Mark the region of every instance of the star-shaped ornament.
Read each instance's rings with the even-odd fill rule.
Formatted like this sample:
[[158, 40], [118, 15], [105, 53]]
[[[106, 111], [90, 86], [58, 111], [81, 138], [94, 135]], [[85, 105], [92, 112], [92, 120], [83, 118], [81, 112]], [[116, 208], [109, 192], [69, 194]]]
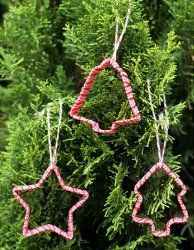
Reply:
[[[56, 233], [67, 239], [72, 239], [73, 237], [74, 230], [73, 221], [73, 214], [76, 209], [77, 209], [85, 203], [89, 196], [88, 192], [84, 190], [79, 189], [70, 187], [68, 186], [64, 183], [57, 166], [53, 164], [51, 164], [47, 169], [41, 178], [38, 183], [30, 185], [21, 186], [17, 186], [13, 188], [13, 195], [24, 208], [26, 212], [25, 215], [23, 227], [23, 235], [27, 236], [31, 236], [41, 233], [39, 232], [50, 231]], [[20, 194], [23, 191], [29, 191], [37, 189], [44, 184], [44, 183], [49, 176], [50, 176], [52, 172], [54, 172], [62, 189], [69, 192], [81, 195], [82, 197], [75, 205], [71, 207], [68, 213], [68, 231], [66, 232], [54, 225], [50, 224], [43, 225], [31, 230], [29, 229], [29, 225], [31, 210], [29, 204], [24, 200]]]
[[[133, 95], [133, 91], [128, 77], [127, 73], [123, 71], [123, 69], [118, 65], [116, 61], [110, 58], [104, 60], [101, 64], [94, 68], [90, 73], [86, 81], [83, 86], [78, 98], [74, 105], [71, 109], [69, 113], [72, 118], [82, 121], [91, 125], [93, 130], [96, 132], [103, 134], [115, 134], [119, 126], [125, 126], [129, 124], [133, 124], [138, 123], [140, 122], [141, 118], [138, 108], [136, 105]], [[113, 123], [110, 129], [105, 130], [101, 129], [100, 128], [99, 123], [87, 118], [80, 115], [77, 113], [80, 111], [84, 104], [87, 96], [93, 83], [100, 72], [107, 68], [107, 67], [111, 67], [120, 75], [127, 97], [130, 106], [133, 114], [133, 117], [129, 119], [118, 120], [114, 122]]]
[[[136, 223], [149, 224], [151, 228], [151, 231], [154, 236], [159, 237], [169, 236], [170, 234], [171, 229], [171, 225], [175, 223], [185, 223], [188, 219], [188, 213], [186, 208], [183, 202], [182, 198], [186, 193], [187, 191], [185, 186], [181, 180], [172, 170], [167, 167], [164, 163], [159, 162], [153, 166], [137, 183], [135, 186], [134, 191], [135, 193], [138, 197], [137, 203], [136, 203], [132, 213], [132, 218]], [[166, 225], [166, 227], [164, 231], [160, 231], [156, 230], [154, 221], [149, 218], [142, 218], [137, 216], [138, 212], [139, 212], [143, 202], [143, 197], [140, 191], [139, 192], [140, 187], [144, 185], [151, 176], [151, 175], [157, 171], [158, 170], [164, 170], [166, 174], [170, 176], [181, 189], [181, 192], [177, 194], [177, 199], [182, 211], [183, 217], [174, 217], [169, 220]]]

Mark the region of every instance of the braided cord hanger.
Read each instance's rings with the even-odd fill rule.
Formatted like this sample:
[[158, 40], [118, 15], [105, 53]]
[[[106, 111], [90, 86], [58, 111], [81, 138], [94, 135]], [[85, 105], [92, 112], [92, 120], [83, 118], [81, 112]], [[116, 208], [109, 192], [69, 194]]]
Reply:
[[47, 107], [47, 124], [48, 140], [49, 151], [50, 159], [50, 163], [52, 164], [56, 164], [57, 158], [57, 152], [59, 140], [60, 131], [62, 118], [62, 101], [63, 100], [59, 99], [59, 113], [58, 120], [57, 133], [55, 143], [55, 145], [52, 151], [51, 136], [51, 127], [50, 122], [51, 112], [50, 107], [52, 104], [53, 103], [49, 103]]
[[[123, 29], [119, 37], [118, 38], [119, 24], [118, 17], [116, 17], [115, 22], [115, 36], [114, 49], [112, 57], [112, 60], [116, 61], [117, 57], [117, 53], [121, 43], [123, 39], [123, 37], [126, 31], [127, 26], [129, 21], [129, 17], [131, 13], [131, 5], [132, 1], [130, 0], [129, 1], [129, 5], [126, 17], [125, 16], [125, 21]], [[115, 0], [115, 4], [117, 9], [118, 9], [118, 0]]]
[[[165, 151], [166, 151], [166, 147], [168, 139], [169, 123], [169, 121], [164, 121], [165, 139], [164, 137], [163, 147], [161, 151], [161, 141], [159, 135], [159, 128], [157, 122], [156, 114], [154, 108], [153, 101], [151, 93], [150, 79], [149, 81], [148, 79], [147, 83], [149, 99], [151, 109], [154, 121], [154, 123], [156, 131], [156, 141], [157, 145], [158, 153], [159, 162], [163, 163], [164, 159]], [[167, 105], [166, 100], [166, 96], [164, 91], [163, 93], [163, 97], [164, 113], [167, 119], [168, 115]]]

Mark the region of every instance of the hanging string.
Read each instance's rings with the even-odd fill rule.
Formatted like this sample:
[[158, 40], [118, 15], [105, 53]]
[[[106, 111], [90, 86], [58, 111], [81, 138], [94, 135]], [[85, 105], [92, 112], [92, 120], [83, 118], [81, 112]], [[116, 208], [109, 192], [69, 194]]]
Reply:
[[161, 158], [162, 156], [162, 161], [164, 160], [165, 150], [166, 152], [166, 147], [168, 139], [169, 125], [168, 116], [168, 112], [166, 98], [165, 92], [164, 91], [163, 96], [164, 111], [166, 119], [164, 120], [164, 124], [165, 136], [163, 146], [162, 154]]
[[50, 116], [50, 107], [52, 104], [53, 103], [49, 103], [47, 106], [47, 123], [48, 139], [49, 152], [50, 158], [50, 163], [52, 164], [56, 164], [57, 157], [57, 153], [59, 138], [60, 130], [61, 126], [62, 114], [62, 101], [63, 100], [59, 99], [59, 112], [58, 123], [56, 139], [54, 147], [52, 151], [51, 137], [51, 133]]
[[62, 116], [62, 106], [63, 104], [61, 99], [59, 99], [59, 112], [58, 125], [57, 132], [56, 141], [53, 153], [54, 160], [56, 161], [57, 156], [57, 152], [59, 140], [61, 126]]
[[[160, 162], [163, 163], [164, 159], [165, 152], [168, 139], [169, 123], [170, 122], [165, 121], [164, 124], [165, 136], [163, 144], [163, 148], [161, 152], [161, 143], [159, 135], [159, 128], [157, 124], [157, 120], [154, 108], [151, 92], [150, 80], [147, 81], [148, 90], [149, 100], [152, 113], [154, 121], [154, 123], [156, 131], [156, 138], [158, 153], [158, 157]], [[164, 91], [163, 96], [164, 112], [167, 119], [168, 115], [167, 106], [165, 93]]]
[[[117, 51], [116, 51], [118, 39], [118, 35], [119, 23], [118, 18], [116, 15], [115, 24], [115, 38], [114, 47], [114, 51], [112, 56], [112, 60], [113, 58], [116, 62], [116, 55]], [[118, 10], [118, 0], [116, 0], [115, 3], [115, 9]]]
[[[114, 51], [112, 56], [112, 60], [116, 61], [118, 49], [119, 49], [121, 42], [126, 31], [127, 26], [129, 21], [129, 17], [131, 12], [131, 0], [129, 0], [129, 6], [126, 17], [124, 26], [120, 36], [119, 37], [118, 39], [118, 35], [119, 25], [118, 17], [116, 17], [115, 24], [115, 36]], [[117, 10], [118, 8], [118, 0], [116, 0], [115, 3]]]

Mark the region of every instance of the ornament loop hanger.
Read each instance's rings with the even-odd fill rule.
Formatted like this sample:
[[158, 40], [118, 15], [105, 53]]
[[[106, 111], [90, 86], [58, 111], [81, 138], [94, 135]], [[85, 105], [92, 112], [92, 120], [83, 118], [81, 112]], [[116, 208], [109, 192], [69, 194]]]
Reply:
[[59, 140], [60, 131], [62, 118], [62, 101], [63, 100], [59, 99], [59, 115], [58, 120], [57, 133], [55, 143], [55, 145], [52, 151], [51, 136], [51, 130], [50, 119], [51, 115], [50, 114], [51, 112], [50, 107], [52, 104], [53, 103], [49, 103], [47, 106], [47, 123], [48, 139], [49, 152], [50, 158], [50, 164], [56, 164], [57, 158], [57, 152]]
[[[166, 97], [165, 92], [163, 92], [163, 97], [164, 113], [167, 119], [167, 120], [164, 121], [165, 139], [164, 137], [163, 147], [161, 151], [161, 141], [159, 135], [159, 128], [157, 122], [156, 114], [154, 108], [153, 101], [152, 97], [151, 92], [150, 80], [148, 80], [147, 83], [149, 99], [151, 109], [154, 121], [155, 128], [156, 130], [156, 138], [158, 153], [159, 162], [163, 163], [164, 159], [165, 151], [166, 151], [166, 147], [168, 139], [169, 124], [168, 117], [168, 112], [167, 108]], [[162, 116], [163, 118], [163, 114], [162, 112]]]
[[[112, 56], [111, 61], [113, 60], [116, 61], [117, 57], [117, 53], [121, 43], [124, 35], [126, 31], [127, 26], [129, 21], [129, 17], [131, 13], [131, 0], [129, 0], [129, 6], [125, 20], [124, 26], [122, 31], [119, 37], [118, 38], [119, 24], [118, 17], [116, 17], [115, 22], [115, 36], [114, 51]], [[118, 0], [115, 0], [115, 4], [117, 9], [118, 9]]]

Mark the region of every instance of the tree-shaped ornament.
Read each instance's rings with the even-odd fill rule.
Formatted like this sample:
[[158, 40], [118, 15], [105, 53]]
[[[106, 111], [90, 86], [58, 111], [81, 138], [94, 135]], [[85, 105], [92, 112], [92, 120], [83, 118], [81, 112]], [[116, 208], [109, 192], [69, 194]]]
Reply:
[[[159, 136], [158, 131], [159, 133], [159, 128], [158, 128], [156, 115], [154, 109], [151, 93], [150, 84], [149, 80], [148, 82], [148, 91], [150, 104], [154, 120], [156, 131], [156, 137], [158, 152], [159, 162], [154, 165], [137, 183], [134, 188], [134, 191], [138, 198], [132, 213], [132, 219], [136, 222], [142, 224], [149, 224], [151, 228], [151, 231], [154, 236], [159, 237], [169, 236], [171, 231], [171, 225], [177, 223], [185, 223], [188, 219], [188, 213], [186, 208], [183, 202], [182, 198], [186, 193], [187, 191], [185, 186], [182, 181], [172, 170], [168, 168], [164, 162], [164, 158], [168, 136], [169, 125], [168, 121], [165, 121], [164, 127], [165, 131], [165, 137], [162, 152], [161, 149], [161, 145]], [[149, 218], [145, 218], [139, 217], [137, 215], [140, 210], [143, 203], [143, 197], [139, 189], [144, 185], [151, 176], [153, 174], [159, 170], [164, 170], [165, 173], [172, 178], [175, 182], [181, 189], [181, 190], [177, 195], [177, 199], [179, 204], [182, 211], [183, 216], [181, 217], [174, 217], [169, 220], [166, 224], [166, 227], [164, 231], [157, 230], [154, 221]], [[165, 116], [168, 117], [168, 113], [167, 109], [165, 93], [164, 92], [163, 97]]]
[[[24, 208], [25, 210], [25, 215], [23, 227], [23, 235], [28, 236], [32, 236], [40, 233], [46, 231], [50, 231], [60, 235], [65, 238], [69, 239], [73, 239], [74, 230], [73, 215], [74, 211], [85, 203], [89, 196], [88, 192], [84, 190], [73, 188], [65, 184], [61, 176], [58, 168], [56, 165], [56, 157], [58, 145], [60, 129], [61, 125], [62, 113], [62, 102], [60, 99], [60, 106], [58, 128], [55, 146], [53, 151], [51, 145], [51, 139], [50, 116], [50, 108], [48, 104], [47, 113], [48, 138], [50, 158], [50, 166], [46, 170], [43, 175], [40, 179], [36, 184], [20, 186], [13, 187], [13, 195]], [[54, 225], [50, 224], [46, 224], [38, 227], [34, 229], [29, 229], [29, 226], [31, 211], [29, 204], [23, 199], [20, 193], [24, 191], [31, 191], [37, 189], [42, 186], [47, 179], [53, 172], [56, 176], [58, 181], [63, 190], [76, 194], [80, 195], [81, 199], [74, 205], [69, 209], [68, 216], [68, 231], [66, 232]]]
[[[141, 118], [138, 108], [136, 105], [133, 95], [132, 87], [127, 74], [118, 64], [116, 61], [116, 55], [122, 40], [127, 27], [131, 10], [130, 6], [129, 6], [125, 22], [124, 27], [121, 33], [120, 37], [118, 37], [118, 33], [119, 23], [118, 19], [116, 17], [116, 23], [115, 38], [114, 51], [112, 57], [104, 60], [103, 62], [92, 70], [89, 75], [83, 86], [78, 98], [75, 103], [71, 109], [69, 113], [72, 118], [82, 121], [91, 125], [94, 131], [103, 134], [114, 134], [119, 126], [124, 125], [132, 124], [140, 122]], [[79, 114], [79, 112], [82, 108], [86, 100], [88, 94], [92, 85], [100, 72], [107, 68], [107, 67], [111, 67], [118, 73], [121, 78], [127, 97], [130, 106], [133, 114], [133, 117], [129, 119], [125, 119], [114, 121], [110, 129], [105, 130], [101, 129], [99, 123], [90, 119], [86, 118]], [[129, 4], [131, 5], [131, 1], [129, 0]], [[116, 1], [116, 5], [118, 5], [118, 1]]]

